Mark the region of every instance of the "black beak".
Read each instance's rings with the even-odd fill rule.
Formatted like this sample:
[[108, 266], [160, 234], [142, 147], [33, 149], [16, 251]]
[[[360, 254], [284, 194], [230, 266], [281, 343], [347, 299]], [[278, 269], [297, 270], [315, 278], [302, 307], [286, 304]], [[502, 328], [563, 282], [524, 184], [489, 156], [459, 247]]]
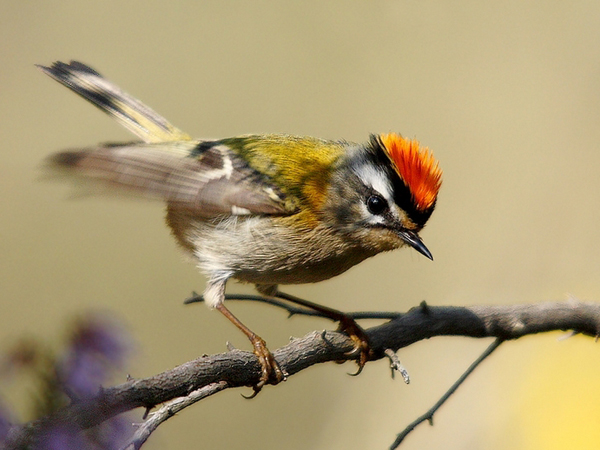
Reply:
[[403, 230], [397, 233], [405, 242], [416, 250], [420, 253], [425, 256], [431, 260], [433, 260], [433, 257], [431, 253], [425, 245], [419, 236], [415, 232], [407, 230]]

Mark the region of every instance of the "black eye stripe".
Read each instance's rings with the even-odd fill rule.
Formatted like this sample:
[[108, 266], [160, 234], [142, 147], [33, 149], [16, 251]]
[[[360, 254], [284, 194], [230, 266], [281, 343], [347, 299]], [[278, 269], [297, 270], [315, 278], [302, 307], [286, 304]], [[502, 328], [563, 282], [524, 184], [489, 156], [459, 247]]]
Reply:
[[418, 208], [407, 185], [393, 169], [389, 163], [389, 159], [386, 155], [378, 136], [372, 136], [370, 150], [367, 154], [367, 158], [371, 160], [373, 164], [379, 167], [385, 168], [386, 174], [388, 179], [391, 183], [392, 189], [393, 202], [402, 210], [406, 212], [407, 216], [416, 224], [419, 229], [423, 227], [431, 215], [435, 207], [435, 203], [428, 208], [424, 210]]

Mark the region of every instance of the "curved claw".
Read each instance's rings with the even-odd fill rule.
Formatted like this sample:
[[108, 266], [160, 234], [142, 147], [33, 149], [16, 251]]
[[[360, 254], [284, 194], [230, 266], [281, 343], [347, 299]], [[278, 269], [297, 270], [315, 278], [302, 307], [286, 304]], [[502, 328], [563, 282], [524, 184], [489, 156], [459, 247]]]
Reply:
[[368, 337], [365, 331], [357, 324], [355, 320], [347, 316], [345, 319], [341, 320], [338, 330], [346, 333], [354, 341], [355, 346], [351, 352], [346, 353], [347, 356], [352, 356], [357, 353], [360, 353], [360, 355], [356, 362], [357, 362], [358, 368], [357, 372], [348, 374], [355, 377], [361, 373], [367, 361], [369, 361], [372, 353]]
[[348, 373], [348, 375], [353, 376], [358, 376], [363, 370], [366, 363], [369, 359], [371, 350], [367, 342], [365, 347], [365, 342], [357, 342], [355, 348], [351, 352], [347, 353], [348, 357], [356, 353], [356, 352], [360, 352], [360, 356], [357, 361], [358, 368], [355, 373]]
[[367, 361], [371, 359], [373, 355], [366, 332], [361, 328], [353, 318], [343, 312], [308, 301], [276, 290], [273, 292], [274, 286], [269, 286], [270, 292], [262, 292], [268, 295], [272, 295], [280, 299], [288, 301], [318, 312], [318, 313], [335, 321], [339, 321], [338, 331], [346, 333], [355, 343], [354, 350], [345, 356], [353, 356], [357, 352], [361, 352], [357, 362], [359, 369], [355, 375], [359, 375]]
[[260, 380], [253, 388], [253, 394], [249, 396], [242, 395], [244, 398], [249, 399], [255, 398], [265, 385], [270, 382], [270, 384], [276, 384], [287, 379], [287, 374], [281, 369], [266, 345], [266, 342], [261, 338], [255, 335], [251, 340], [254, 347], [254, 354], [258, 357], [261, 368], [261, 375]]
[[249, 396], [242, 394], [241, 395], [244, 399], [249, 400], [255, 398], [258, 394], [262, 388], [262, 386], [258, 387], [258, 385], [257, 385], [253, 387], [254, 393]]
[[356, 372], [354, 373], [347, 372], [349, 373], [346, 373], [350, 376], [357, 376], [363, 371], [364, 365], [360, 365], [359, 363], [359, 366]]

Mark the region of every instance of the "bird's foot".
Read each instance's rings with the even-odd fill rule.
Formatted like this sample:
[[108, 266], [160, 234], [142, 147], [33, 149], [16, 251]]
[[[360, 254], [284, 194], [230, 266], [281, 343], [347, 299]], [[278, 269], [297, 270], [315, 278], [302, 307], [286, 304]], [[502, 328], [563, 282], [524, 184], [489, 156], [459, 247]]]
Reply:
[[254, 335], [250, 340], [254, 348], [254, 354], [258, 357], [261, 368], [261, 376], [258, 383], [253, 386], [253, 395], [243, 397], [250, 399], [256, 397], [258, 394], [266, 384], [272, 384], [274, 385], [286, 380], [287, 374], [282, 370], [270, 351], [267, 347], [265, 341], [258, 336]]
[[344, 316], [339, 319], [339, 324], [338, 331], [343, 332], [351, 338], [355, 345], [353, 350], [347, 353], [347, 355], [352, 356], [358, 354], [360, 355], [356, 361], [358, 366], [358, 371], [349, 375], [355, 376], [359, 375], [362, 371], [367, 361], [371, 360], [372, 352], [368, 337], [364, 329], [358, 325], [358, 323], [352, 318], [348, 316]]

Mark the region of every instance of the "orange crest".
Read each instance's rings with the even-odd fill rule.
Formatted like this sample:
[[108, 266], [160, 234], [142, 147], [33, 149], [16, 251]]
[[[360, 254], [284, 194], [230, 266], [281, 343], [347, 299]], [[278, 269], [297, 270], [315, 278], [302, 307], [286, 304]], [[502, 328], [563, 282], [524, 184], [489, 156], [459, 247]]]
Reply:
[[381, 134], [379, 137], [388, 156], [394, 165], [396, 170], [411, 192], [418, 210], [425, 210], [433, 206], [438, 194], [441, 184], [441, 178], [442, 172], [437, 161], [433, 156], [432, 152], [426, 147], [420, 149], [418, 141], [406, 139], [395, 133]]

